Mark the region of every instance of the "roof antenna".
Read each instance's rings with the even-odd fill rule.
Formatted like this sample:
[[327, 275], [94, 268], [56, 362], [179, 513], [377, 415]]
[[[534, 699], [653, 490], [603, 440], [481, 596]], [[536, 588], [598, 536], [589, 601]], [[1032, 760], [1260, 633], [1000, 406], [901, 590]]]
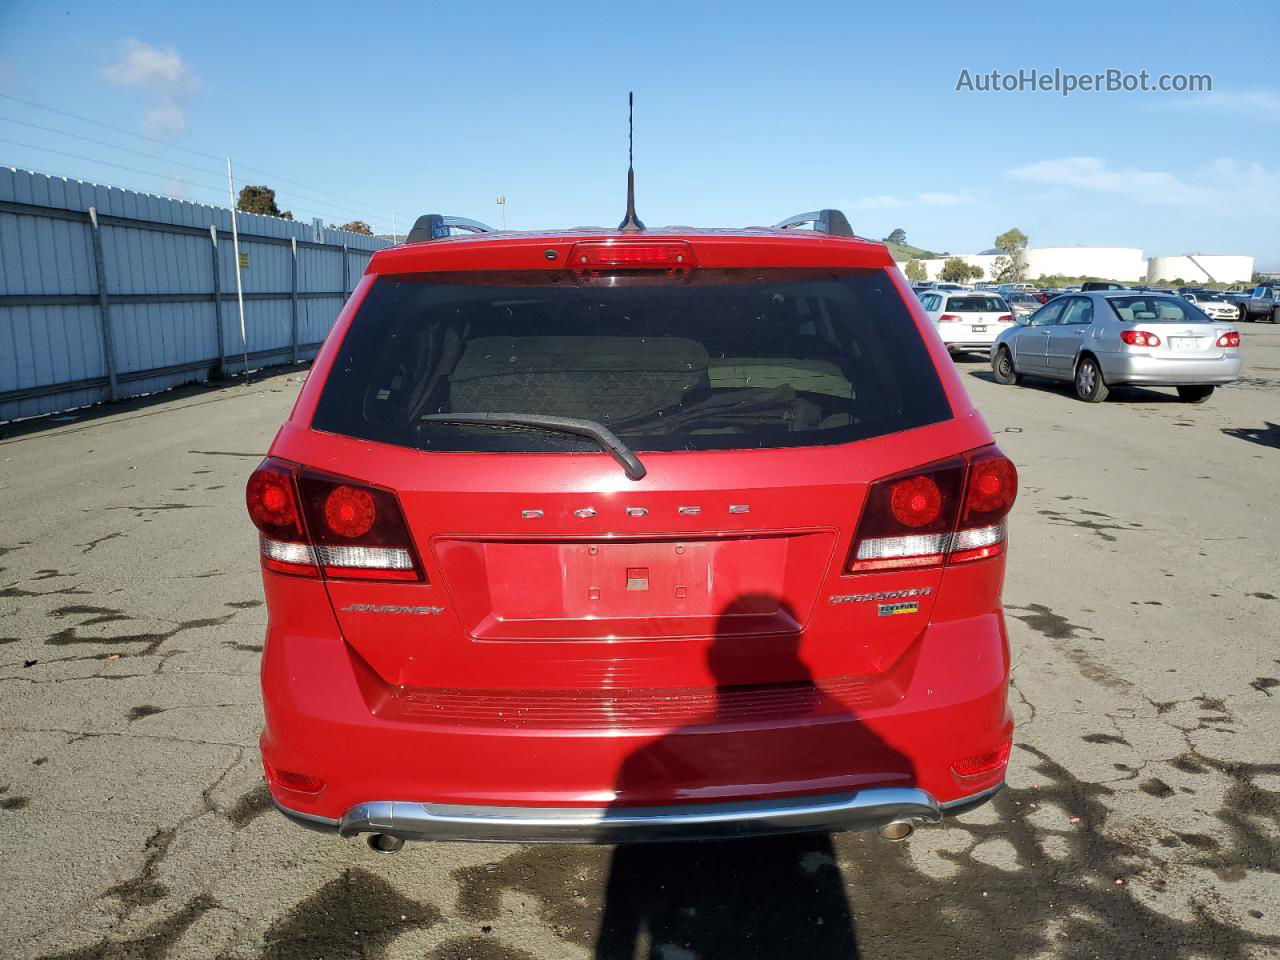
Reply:
[[633, 157], [633, 92], [629, 92], [628, 100], [629, 110], [629, 157], [627, 195], [627, 207], [624, 221], [619, 226], [619, 231], [639, 231], [645, 229], [645, 225], [639, 219], [635, 210]]

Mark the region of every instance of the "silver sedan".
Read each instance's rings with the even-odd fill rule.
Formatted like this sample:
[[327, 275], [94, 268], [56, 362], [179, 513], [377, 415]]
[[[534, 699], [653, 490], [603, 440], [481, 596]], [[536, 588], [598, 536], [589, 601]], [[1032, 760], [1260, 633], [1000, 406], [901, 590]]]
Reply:
[[1183, 401], [1198, 403], [1207, 400], [1216, 385], [1233, 382], [1241, 371], [1240, 336], [1233, 324], [1213, 321], [1195, 306], [1176, 296], [1130, 291], [1098, 291], [1057, 297], [998, 336], [992, 351], [992, 368], [997, 383], [1017, 384], [1026, 376], [1073, 382], [1078, 398], [1092, 403], [1106, 399], [1110, 387], [1125, 385], [1176, 387]]

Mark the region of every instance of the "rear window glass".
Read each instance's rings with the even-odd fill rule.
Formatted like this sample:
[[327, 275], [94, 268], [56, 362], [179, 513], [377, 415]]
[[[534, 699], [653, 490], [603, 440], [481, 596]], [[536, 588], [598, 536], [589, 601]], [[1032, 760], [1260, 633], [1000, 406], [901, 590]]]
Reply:
[[689, 280], [647, 277], [607, 278], [579, 285], [567, 274], [549, 272], [397, 276], [376, 279], [340, 347], [312, 420], [315, 429], [426, 450], [465, 451], [597, 450], [594, 442], [525, 427], [495, 427], [422, 422], [425, 415], [455, 413], [530, 413], [590, 419], [604, 424], [636, 451], [760, 448], [839, 444], [947, 420], [952, 415], [932, 361], [900, 295], [885, 271], [776, 271], [700, 270]]
[[947, 310], [953, 312], [999, 312], [1007, 309], [1002, 299], [992, 296], [969, 296], [967, 297], [951, 297], [948, 302]]
[[1179, 298], [1168, 296], [1127, 296], [1107, 298], [1111, 307], [1118, 317], [1125, 322], [1146, 323], [1170, 322], [1175, 323], [1203, 323], [1208, 318], [1192, 304]]

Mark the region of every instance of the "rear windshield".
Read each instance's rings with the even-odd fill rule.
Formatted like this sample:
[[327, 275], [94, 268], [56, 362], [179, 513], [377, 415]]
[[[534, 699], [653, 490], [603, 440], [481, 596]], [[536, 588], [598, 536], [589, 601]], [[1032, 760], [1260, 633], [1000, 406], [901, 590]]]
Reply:
[[1163, 322], [1180, 323], [1203, 323], [1209, 318], [1192, 304], [1177, 297], [1156, 295], [1154, 296], [1132, 296], [1107, 298], [1117, 317], [1126, 322], [1155, 323]]
[[430, 413], [530, 413], [590, 419], [605, 424], [636, 451], [760, 448], [837, 444], [892, 433], [948, 419], [952, 415], [932, 361], [902, 300], [886, 271], [756, 270], [701, 270], [690, 280], [609, 277], [580, 285], [564, 273], [427, 274], [376, 279], [341, 346], [317, 406], [313, 428], [369, 440], [435, 451], [596, 450], [594, 442], [524, 427], [503, 428], [422, 421]]
[[947, 310], [953, 312], [998, 312], [1008, 309], [1001, 298], [990, 296], [970, 296], [968, 297], [953, 297], [948, 300]]

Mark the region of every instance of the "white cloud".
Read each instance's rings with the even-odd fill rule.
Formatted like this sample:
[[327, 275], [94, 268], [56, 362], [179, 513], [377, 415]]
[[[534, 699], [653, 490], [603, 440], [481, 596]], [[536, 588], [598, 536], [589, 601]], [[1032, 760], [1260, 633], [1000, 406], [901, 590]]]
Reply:
[[926, 206], [943, 207], [950, 207], [974, 204], [974, 198], [966, 194], [959, 194], [940, 192], [923, 192], [918, 195], [918, 201]]
[[845, 208], [866, 210], [871, 209], [891, 209], [903, 206], [902, 201], [890, 195], [879, 195], [848, 201], [843, 201], [842, 204]]
[[1119, 196], [1140, 204], [1197, 208], [1201, 210], [1228, 213], [1244, 205], [1254, 213], [1280, 209], [1280, 171], [1268, 169], [1257, 163], [1239, 164], [1228, 158], [1216, 160], [1187, 180], [1167, 171], [1147, 170], [1134, 167], [1114, 168], [1101, 158], [1080, 156], [1045, 160], [1011, 169], [1007, 175], [1014, 179], [1058, 188]]
[[867, 210], [892, 209], [914, 206], [949, 207], [965, 205], [975, 202], [973, 198], [965, 194], [937, 192], [923, 192], [905, 200], [891, 195], [877, 195], [850, 200], [846, 199], [841, 201], [842, 209]]
[[129, 37], [121, 60], [104, 68], [102, 74], [112, 85], [143, 91], [154, 103], [145, 115], [146, 126], [153, 134], [170, 135], [181, 132], [186, 126], [185, 105], [202, 90], [200, 79], [183, 60], [174, 47], [161, 49]]
[[1168, 100], [1159, 105], [1161, 109], [1196, 110], [1242, 116], [1252, 120], [1280, 121], [1280, 90], [1270, 89], [1219, 91], [1192, 97], [1186, 97]]

